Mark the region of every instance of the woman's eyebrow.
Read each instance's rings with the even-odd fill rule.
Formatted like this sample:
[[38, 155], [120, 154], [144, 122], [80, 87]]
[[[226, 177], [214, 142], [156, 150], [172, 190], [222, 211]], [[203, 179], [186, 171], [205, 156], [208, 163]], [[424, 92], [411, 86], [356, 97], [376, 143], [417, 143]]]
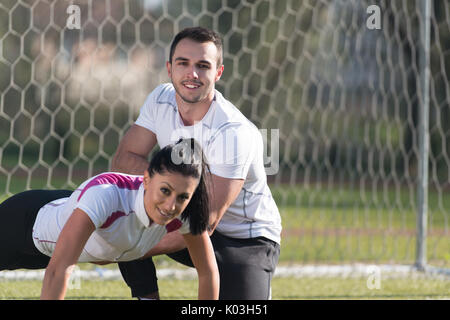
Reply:
[[168, 182], [162, 181], [162, 183], [165, 183], [171, 190], [175, 190]]
[[[175, 190], [168, 182], [162, 181], [162, 183], [166, 184], [171, 190], [175, 191]], [[190, 194], [188, 192], [184, 192], [179, 195], [185, 196], [188, 196], [189, 198]]]

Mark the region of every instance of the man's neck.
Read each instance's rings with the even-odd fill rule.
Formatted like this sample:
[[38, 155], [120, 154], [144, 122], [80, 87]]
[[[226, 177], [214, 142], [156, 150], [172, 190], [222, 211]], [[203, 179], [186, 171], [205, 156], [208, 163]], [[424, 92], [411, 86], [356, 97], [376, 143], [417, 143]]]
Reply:
[[195, 103], [190, 103], [186, 102], [180, 97], [176, 93], [176, 100], [178, 108], [179, 113], [184, 125], [189, 126], [193, 125], [197, 122], [201, 121], [208, 111], [213, 101], [214, 95], [210, 98], [205, 99], [202, 101]]

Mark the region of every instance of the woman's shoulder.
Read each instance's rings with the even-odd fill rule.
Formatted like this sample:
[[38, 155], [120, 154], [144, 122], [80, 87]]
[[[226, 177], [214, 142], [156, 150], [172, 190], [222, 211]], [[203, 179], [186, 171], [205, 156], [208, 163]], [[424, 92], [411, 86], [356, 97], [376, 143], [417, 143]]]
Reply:
[[[115, 172], [106, 172], [97, 175], [89, 179], [79, 186], [80, 194], [78, 200], [82, 198], [85, 193], [93, 188], [103, 190], [138, 190], [141, 185], [143, 180], [143, 176], [139, 175], [133, 175]], [[94, 188], [99, 186], [102, 186], [102, 188]]]

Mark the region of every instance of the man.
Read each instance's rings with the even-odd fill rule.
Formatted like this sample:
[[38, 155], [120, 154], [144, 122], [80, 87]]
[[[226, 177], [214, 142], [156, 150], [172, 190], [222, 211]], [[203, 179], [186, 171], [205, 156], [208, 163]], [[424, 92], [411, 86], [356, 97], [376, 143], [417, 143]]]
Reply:
[[[220, 299], [269, 299], [271, 294], [270, 285], [280, 253], [281, 218], [267, 183], [263, 159], [263, 141], [258, 129], [234, 106], [215, 89], [215, 84], [220, 78], [224, 69], [222, 62], [222, 39], [214, 32], [200, 27], [186, 28], [174, 37], [170, 50], [170, 56], [166, 66], [172, 83], [159, 85], [147, 98], [134, 125], [129, 129], [119, 145], [112, 163], [112, 171], [140, 174], [148, 165], [147, 157], [157, 143], [161, 148], [176, 141], [181, 137], [188, 138], [192, 137], [200, 142], [209, 164], [212, 179], [210, 189], [211, 203], [210, 236], [214, 247], [220, 274]], [[155, 269], [151, 259], [118, 264], [124, 278], [131, 288], [133, 296], [159, 299]], [[166, 235], [147, 257], [165, 253], [180, 262], [192, 266], [181, 235], [176, 232]]]

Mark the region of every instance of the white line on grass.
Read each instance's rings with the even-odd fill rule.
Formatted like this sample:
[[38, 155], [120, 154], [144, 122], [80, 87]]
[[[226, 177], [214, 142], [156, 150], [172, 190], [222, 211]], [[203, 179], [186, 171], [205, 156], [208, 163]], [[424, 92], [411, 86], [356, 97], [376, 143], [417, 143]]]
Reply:
[[[377, 271], [383, 278], [436, 278], [450, 280], [450, 269], [446, 269], [433, 267], [427, 267], [425, 272], [418, 271], [416, 267], [409, 265], [377, 265], [354, 264], [350, 265], [296, 265], [278, 266], [275, 273], [274, 277], [314, 278], [365, 278]], [[75, 269], [72, 276], [85, 280], [121, 280], [122, 278], [119, 269], [110, 269], [98, 267], [93, 270], [87, 270]], [[0, 271], [0, 281], [39, 280], [43, 279], [45, 270], [17, 270], [13, 271]], [[164, 269], [157, 269], [157, 277], [160, 279], [181, 279], [185, 280], [196, 279], [197, 275], [195, 269], [162, 268]]]

